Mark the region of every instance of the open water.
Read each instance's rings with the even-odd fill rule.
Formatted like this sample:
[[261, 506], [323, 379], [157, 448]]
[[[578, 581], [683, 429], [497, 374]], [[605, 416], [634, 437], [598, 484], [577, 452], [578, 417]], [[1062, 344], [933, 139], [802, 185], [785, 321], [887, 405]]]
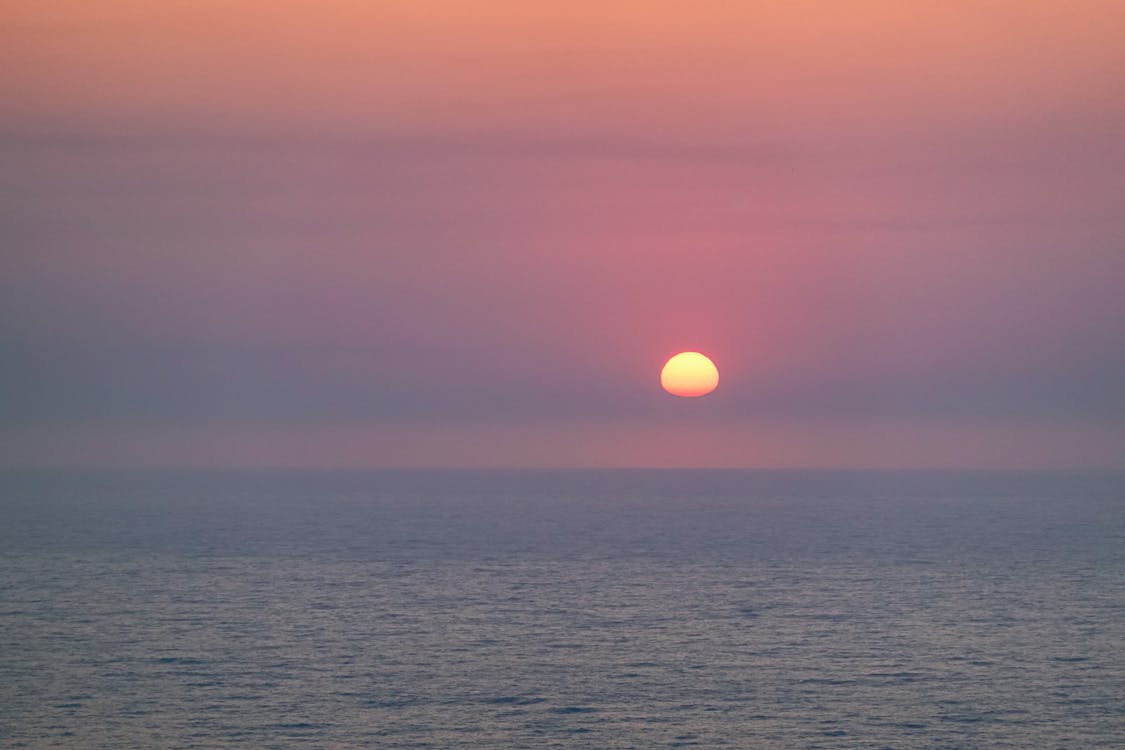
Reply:
[[59, 748], [343, 748], [1125, 748], [1125, 479], [1124, 475], [662, 471], [573, 472], [5, 474], [0, 501], [0, 747]]

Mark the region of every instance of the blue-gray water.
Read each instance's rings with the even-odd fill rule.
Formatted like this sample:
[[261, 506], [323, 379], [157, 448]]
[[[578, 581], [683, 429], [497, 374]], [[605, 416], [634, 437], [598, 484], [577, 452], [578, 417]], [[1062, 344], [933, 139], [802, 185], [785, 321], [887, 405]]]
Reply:
[[615, 472], [290, 473], [5, 475], [0, 502], [0, 747], [176, 747], [571, 748], [1084, 748], [1125, 746], [1125, 479], [1123, 475], [623, 471]]

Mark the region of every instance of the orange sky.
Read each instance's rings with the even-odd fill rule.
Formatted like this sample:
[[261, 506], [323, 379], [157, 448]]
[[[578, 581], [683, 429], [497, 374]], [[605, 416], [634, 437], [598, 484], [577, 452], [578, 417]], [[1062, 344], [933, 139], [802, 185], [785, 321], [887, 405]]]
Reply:
[[[1115, 2], [530, 3], [524, 2], [53, 2], [6, 2], [0, 13], [0, 151], [4, 159], [0, 302], [0, 445], [13, 464], [542, 465], [1122, 466], [1125, 461], [1125, 350], [1120, 341], [1125, 275], [1125, 5]], [[723, 373], [720, 389], [687, 413], [658, 390], [660, 364], [682, 348], [710, 353]]]
[[250, 2], [246, 0], [193, 0], [181, 2], [39, 0], [5, 3], [4, 94], [10, 117], [140, 118], [275, 130], [325, 128], [320, 132], [417, 130], [444, 133], [457, 128], [542, 129], [580, 134], [708, 138], [706, 146], [737, 143], [780, 124], [819, 134], [821, 123], [882, 138], [913, 129], [1045, 112], [1065, 101], [1121, 111], [1120, 45], [1125, 9], [1117, 2], [831, 2], [755, 3], [700, 2], [578, 2], [553, 5], [521, 2]]

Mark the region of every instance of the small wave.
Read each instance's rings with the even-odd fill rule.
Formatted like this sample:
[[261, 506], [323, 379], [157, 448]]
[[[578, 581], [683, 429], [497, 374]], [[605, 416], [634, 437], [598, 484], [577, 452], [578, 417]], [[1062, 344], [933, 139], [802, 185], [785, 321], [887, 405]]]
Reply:
[[516, 705], [520, 706], [527, 705], [532, 705], [544, 702], [545, 698], [529, 696], [502, 696], [490, 699], [486, 702], [496, 705]]
[[156, 659], [156, 663], [165, 664], [205, 664], [207, 660], [193, 657], [160, 657]]

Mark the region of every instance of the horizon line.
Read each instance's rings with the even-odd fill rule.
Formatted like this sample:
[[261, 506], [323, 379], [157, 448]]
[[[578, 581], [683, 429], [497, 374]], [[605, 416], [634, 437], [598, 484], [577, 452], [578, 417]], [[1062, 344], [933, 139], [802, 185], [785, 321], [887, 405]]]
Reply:
[[1056, 466], [1034, 467], [989, 466], [840, 466], [818, 465], [768, 466], [664, 466], [640, 465], [543, 465], [529, 466], [507, 465], [461, 466], [452, 465], [416, 466], [322, 466], [310, 465], [294, 466], [272, 465], [170, 465], [154, 466], [132, 465], [42, 465], [38, 466], [0, 466], [0, 473], [93, 472], [231, 472], [315, 472], [320, 473], [397, 472], [401, 473], [444, 472], [530, 472], [658, 471], [771, 472], [902, 473], [1125, 473], [1125, 466]]

